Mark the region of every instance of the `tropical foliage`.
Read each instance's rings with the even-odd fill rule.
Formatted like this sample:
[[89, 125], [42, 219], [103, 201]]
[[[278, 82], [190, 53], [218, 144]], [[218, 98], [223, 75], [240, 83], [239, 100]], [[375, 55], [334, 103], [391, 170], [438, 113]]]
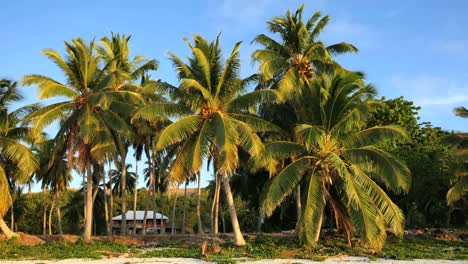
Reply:
[[[145, 210], [144, 222], [148, 211], [172, 212], [173, 219], [172, 235], [179, 226], [183, 233], [207, 231], [203, 223], [210, 222], [210, 232], [218, 234], [220, 218], [223, 232], [234, 231], [236, 246], [246, 245], [241, 230], [277, 231], [294, 228], [299, 241], [306, 246], [316, 246], [324, 226], [344, 233], [350, 246], [355, 235], [372, 249], [382, 250], [388, 230], [401, 237], [406, 222], [407, 227], [449, 225], [454, 211], [465, 213], [467, 185], [466, 133], [449, 133], [428, 123], [420, 123], [417, 113], [420, 108], [402, 98], [376, 99], [377, 89], [365, 80], [362, 72], [346, 68], [337, 61], [337, 55], [359, 52], [354, 45], [344, 42], [328, 45], [320, 39], [330, 20], [330, 16], [316, 12], [307, 18], [302, 4], [297, 10], [267, 21], [268, 33], [256, 35], [253, 42], [261, 47], [250, 55], [258, 71], [248, 76], [241, 76], [240, 41], [227, 53], [223, 52], [220, 35], [212, 41], [198, 35], [186, 40], [190, 54], [185, 60], [172, 52], [167, 53], [179, 80], [175, 84], [153, 79], [150, 74], [160, 66], [157, 60], [133, 54], [130, 35], [114, 33], [97, 41], [77, 38], [65, 42], [65, 53], [48, 48], [42, 52], [62, 73], [58, 78], [31, 73], [23, 77], [22, 85], [37, 87], [39, 100], [54, 100], [15, 108], [23, 99], [14, 81], [0, 80], [0, 228], [8, 236], [15, 235], [7, 225], [34, 233], [81, 233], [89, 241], [93, 233], [112, 235], [112, 216], [123, 213], [122, 236], [128, 233], [124, 214], [128, 208]], [[23, 185], [39, 182], [43, 193], [22, 196]], [[82, 189], [69, 191], [70, 180], [82, 176]], [[51, 137], [43, 133], [51, 124], [59, 127]], [[211, 180], [202, 175], [204, 163], [213, 172]], [[454, 112], [465, 119], [468, 109], [459, 106]], [[199, 187], [187, 194], [187, 184], [196, 181]], [[207, 188], [201, 188], [202, 178], [211, 182]], [[42, 218], [42, 227], [30, 220]], [[146, 185], [139, 182], [139, 171], [144, 177]], [[4, 221], [9, 211], [11, 220]], [[179, 192], [183, 194], [183, 199], [177, 199]]]

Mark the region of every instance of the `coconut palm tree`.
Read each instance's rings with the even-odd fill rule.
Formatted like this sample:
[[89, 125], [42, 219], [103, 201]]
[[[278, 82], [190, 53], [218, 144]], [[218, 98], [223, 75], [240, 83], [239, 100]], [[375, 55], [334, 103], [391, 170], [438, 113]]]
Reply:
[[[297, 122], [293, 117], [296, 108], [303, 108], [302, 104], [295, 101], [295, 97], [300, 95], [301, 88], [307, 85], [318, 74], [325, 72], [331, 73], [337, 70], [346, 71], [338, 63], [333, 60], [332, 56], [350, 52], [358, 52], [357, 48], [350, 44], [343, 42], [327, 46], [319, 39], [320, 35], [325, 29], [330, 20], [330, 16], [322, 16], [320, 12], [316, 12], [305, 21], [303, 17], [304, 5], [301, 5], [293, 14], [288, 10], [285, 16], [276, 17], [267, 22], [270, 33], [279, 37], [260, 34], [252, 41], [263, 46], [252, 54], [252, 60], [259, 63], [259, 70], [262, 77], [258, 89], [273, 88], [286, 93], [287, 100], [282, 104], [274, 106], [267, 104], [260, 107], [260, 115], [265, 119], [281, 126], [286, 133], [282, 134], [284, 140], [294, 140], [294, 127]], [[301, 217], [301, 204], [300, 185], [295, 191], [297, 219]], [[264, 216], [259, 217], [261, 223]]]
[[332, 56], [351, 52], [356, 52], [359, 50], [351, 44], [343, 42], [327, 46], [323, 42], [319, 40], [319, 36], [325, 29], [330, 20], [330, 16], [322, 16], [320, 12], [316, 12], [306, 21], [303, 20], [303, 15], [304, 5], [302, 5], [292, 14], [289, 9], [285, 16], [275, 17], [267, 23], [269, 31], [273, 34], [279, 35], [279, 39], [262, 34], [256, 36], [253, 42], [261, 45], [263, 48], [255, 51], [252, 55], [253, 61], [259, 62], [259, 71], [262, 75], [264, 81], [271, 81], [275, 82], [280, 90], [289, 93], [300, 87], [317, 73], [326, 72], [331, 73], [341, 66], [331, 58]]
[[178, 103], [153, 103], [145, 106], [135, 113], [134, 118], [144, 118], [151, 119], [158, 115], [165, 114], [175, 117], [182, 116], [181, 118], [165, 128], [161, 133], [155, 149], [163, 149], [174, 144], [181, 144], [175, 160], [171, 168], [171, 178], [180, 183], [184, 182], [188, 175], [192, 175], [200, 171], [203, 160], [211, 156], [216, 156], [218, 166], [217, 171], [222, 175], [237, 246], [245, 244], [239, 225], [229, 182], [229, 177], [238, 165], [238, 148], [243, 149], [252, 156], [257, 156], [262, 148], [262, 143], [256, 132], [260, 131], [275, 130], [275, 126], [249, 113], [248, 109], [267, 95], [272, 99], [278, 99], [278, 93], [272, 90], [264, 90], [251, 93], [243, 94], [251, 79], [242, 80], [239, 75], [240, 62], [239, 57], [239, 49], [241, 42], [237, 43], [226, 61], [222, 62], [221, 50], [219, 46], [219, 37], [211, 43], [199, 36], [194, 36], [194, 43], [186, 41], [192, 53], [187, 64], [174, 54], [169, 53], [177, 71], [180, 81], [180, 86], [173, 92]]
[[[279, 141], [266, 144], [258, 162], [275, 174], [266, 184], [262, 197], [262, 209], [269, 217], [283, 200], [300, 182], [304, 182], [303, 206], [302, 215], [297, 228], [300, 241], [307, 245], [313, 245], [318, 241], [323, 218], [324, 209], [327, 203], [332, 209], [338, 228], [346, 231], [349, 243], [351, 243], [351, 233], [354, 229], [372, 248], [380, 249], [386, 237], [386, 228], [397, 234], [402, 236], [404, 216], [402, 212], [392, 201], [386, 193], [376, 182], [383, 183], [385, 187], [397, 193], [408, 191], [410, 184], [410, 173], [407, 166], [377, 145], [380, 140], [391, 138], [408, 139], [406, 133], [402, 128], [395, 126], [374, 127], [365, 129], [367, 113], [375, 103], [369, 99], [375, 94], [375, 89], [370, 85], [364, 85], [359, 75], [351, 73], [342, 73], [330, 76], [325, 76], [315, 79], [303, 94], [302, 101], [308, 105], [301, 113], [297, 113], [297, 119], [301, 121], [295, 128], [296, 136], [295, 141]], [[291, 160], [289, 164], [276, 174], [275, 168], [283, 160]]]
[[[142, 99], [135, 94], [127, 91], [116, 90], [109, 87], [111, 81], [106, 72], [107, 67], [111, 67], [109, 63], [102, 65], [102, 57], [94, 52], [95, 48], [94, 40], [88, 43], [82, 39], [78, 38], [65, 43], [67, 57], [63, 58], [59, 53], [51, 49], [44, 50], [43, 53], [64, 73], [66, 82], [62, 83], [49, 77], [41, 75], [25, 75], [23, 82], [27, 85], [37, 85], [39, 89], [39, 99], [46, 99], [59, 97], [65, 100], [44, 107], [28, 116], [37, 129], [42, 129], [55, 121], [61, 120], [60, 127], [55, 137], [56, 146], [54, 152], [63, 154], [68, 153], [69, 169], [73, 163], [78, 166], [81, 171], [86, 171], [87, 178], [86, 195], [86, 207], [84, 237], [87, 241], [91, 238], [93, 199], [93, 182], [92, 165], [93, 155], [98, 155], [97, 160], [102, 159], [102, 147], [112, 146], [111, 139], [116, 130], [125, 135], [130, 130], [127, 123], [120, 116], [110, 109], [112, 103], [117, 101], [132, 102], [137, 102]], [[77, 162], [75, 162], [75, 154], [77, 154]]]
[[[145, 56], [138, 55], [131, 59], [130, 54], [129, 42], [132, 36], [130, 36], [111, 33], [111, 38], [105, 37], [100, 41], [100, 46], [97, 47], [98, 52], [103, 56], [104, 61], [108, 63], [107, 74], [113, 78], [109, 85], [116, 90], [124, 89], [133, 92], [139, 92], [134, 89], [129, 89], [127, 85], [132, 83], [132, 81], [144, 76], [149, 70], [157, 70], [158, 66], [158, 62], [155, 60], [151, 60], [144, 57]], [[114, 133], [114, 140], [121, 160], [125, 165], [127, 156], [129, 143], [131, 145], [135, 135], [133, 129], [131, 135], [127, 135], [125, 136], [118, 133]], [[125, 195], [122, 195], [122, 227], [121, 234], [125, 234], [126, 230], [126, 224], [125, 213], [127, 204]], [[122, 166], [122, 180], [121, 185], [124, 191], [122, 193], [124, 194], [126, 188], [125, 184], [126, 172], [126, 166]], [[131, 111], [123, 111], [119, 113], [125, 116], [125, 120], [129, 123]], [[117, 112], [122, 107], [119, 105], [115, 108]], [[132, 103], [126, 106], [132, 106]]]
[[12, 104], [24, 99], [17, 89], [17, 83], [9, 80], [0, 80], [0, 176], [0, 213], [0, 230], [9, 238], [16, 235], [13, 231], [9, 229], [3, 220], [3, 218], [12, 204], [11, 192], [9, 183], [15, 182], [21, 184], [26, 182], [39, 165], [37, 159], [25, 142], [33, 143], [40, 140], [38, 132], [30, 127], [28, 122], [22, 121], [23, 117], [38, 107], [34, 105], [31, 105], [12, 110]]

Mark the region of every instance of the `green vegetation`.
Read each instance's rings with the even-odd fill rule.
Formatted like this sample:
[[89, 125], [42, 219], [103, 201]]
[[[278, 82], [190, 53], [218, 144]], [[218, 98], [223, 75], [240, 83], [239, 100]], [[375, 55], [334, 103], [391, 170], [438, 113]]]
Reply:
[[0, 253], [0, 259], [38, 259], [36, 260], [75, 258], [101, 258], [107, 256], [113, 256], [126, 255], [134, 257], [175, 257], [204, 259], [218, 263], [235, 262], [242, 259], [262, 259], [289, 258], [323, 260], [328, 257], [345, 255], [354, 256], [366, 256], [372, 259], [378, 258], [399, 259], [468, 259], [468, 242], [446, 241], [424, 238], [410, 238], [403, 240], [390, 238], [381, 252], [374, 253], [358, 244], [350, 249], [345, 242], [339, 239], [327, 239], [310, 248], [301, 247], [292, 238], [280, 238], [258, 237], [247, 239], [245, 248], [232, 245], [221, 246], [220, 253], [209, 253], [205, 256], [201, 255], [200, 247], [191, 247], [181, 244], [160, 244], [156, 247], [140, 246], [132, 246], [110, 242], [95, 241], [91, 243], [84, 243], [80, 241], [75, 243], [57, 242], [52, 242], [45, 245], [27, 246], [18, 245], [14, 239], [0, 242], [0, 248], [4, 249]]

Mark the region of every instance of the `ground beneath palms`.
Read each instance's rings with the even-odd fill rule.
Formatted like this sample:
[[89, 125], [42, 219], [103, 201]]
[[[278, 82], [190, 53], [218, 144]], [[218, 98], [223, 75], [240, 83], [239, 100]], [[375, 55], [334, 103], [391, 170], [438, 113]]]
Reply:
[[[437, 264], [441, 263], [454, 264], [468, 263], [467, 261], [458, 260], [454, 261], [450, 260], [429, 260], [425, 259], [411, 260], [389, 260], [381, 259], [373, 260], [363, 257], [344, 257], [342, 258], [328, 259], [324, 261], [318, 261], [298, 259], [283, 259], [271, 260], [247, 261], [239, 260], [238, 263], [273, 264], [303, 264], [314, 263], [337, 264], [361, 264], [365, 263], [388, 264]], [[187, 264], [200, 263], [204, 264], [211, 263], [216, 263], [196, 259], [180, 258], [114, 258], [110, 259], [93, 260], [79, 259], [53, 260], [44, 261], [34, 260], [12, 261], [3, 261], [2, 264], [73, 264], [77, 263], [96, 264], [159, 264], [163, 263], [174, 264]]]

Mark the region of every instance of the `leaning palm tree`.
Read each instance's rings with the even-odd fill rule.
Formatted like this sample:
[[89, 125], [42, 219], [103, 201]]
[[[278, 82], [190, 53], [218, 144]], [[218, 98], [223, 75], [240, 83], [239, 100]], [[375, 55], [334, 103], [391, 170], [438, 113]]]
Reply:
[[291, 191], [302, 182], [305, 190], [302, 215], [297, 228], [300, 241], [307, 245], [313, 245], [318, 241], [327, 202], [333, 211], [338, 228], [346, 232], [350, 244], [353, 229], [373, 248], [380, 250], [385, 240], [387, 227], [396, 234], [402, 235], [404, 217], [402, 211], [394, 204], [385, 191], [376, 182], [382, 183], [389, 189], [397, 193], [408, 191], [410, 183], [410, 173], [407, 166], [378, 146], [378, 142], [390, 138], [408, 139], [406, 133], [402, 128], [395, 126], [374, 127], [365, 129], [367, 113], [375, 103], [369, 99], [375, 94], [375, 89], [370, 85], [364, 85], [357, 74], [345, 73], [315, 79], [304, 92], [301, 100], [309, 106], [296, 116], [302, 123], [295, 127], [296, 137], [294, 141], [279, 141], [266, 144], [265, 149], [258, 163], [276, 173], [275, 169], [281, 161], [289, 159], [290, 163], [269, 180], [265, 186], [262, 199], [262, 209], [269, 217]]
[[341, 66], [332, 59], [332, 55], [337, 55], [352, 52], [358, 52], [357, 48], [350, 44], [343, 42], [326, 46], [323, 42], [318, 39], [330, 20], [329, 16], [322, 16], [320, 12], [316, 12], [304, 22], [302, 13], [305, 5], [301, 5], [293, 15], [289, 9], [285, 16], [275, 17], [267, 23], [270, 32], [279, 35], [279, 40], [261, 33], [252, 42], [262, 45], [263, 48], [255, 51], [252, 55], [253, 61], [259, 62], [259, 70], [266, 82], [271, 81], [275, 82], [280, 90], [288, 94], [303, 85], [317, 73], [327, 72], [331, 73]]
[[[79, 38], [65, 43], [67, 56], [63, 58], [59, 53], [51, 49], [44, 50], [43, 53], [64, 73], [66, 82], [62, 83], [49, 77], [41, 75], [25, 75], [23, 82], [27, 85], [37, 85], [39, 89], [39, 99], [45, 99], [59, 97], [65, 100], [44, 107], [28, 116], [37, 129], [42, 129], [55, 121], [61, 121], [59, 129], [54, 139], [56, 143], [54, 151], [58, 157], [68, 152], [67, 158], [70, 170], [73, 164], [77, 165], [81, 171], [85, 171], [87, 176], [86, 194], [86, 207], [84, 237], [88, 241], [91, 237], [93, 202], [93, 180], [92, 165], [93, 155], [97, 153], [102, 159], [102, 147], [113, 145], [110, 141], [113, 132], [118, 131], [124, 135], [130, 130], [126, 122], [120, 116], [110, 109], [111, 105], [115, 101], [135, 102], [142, 99], [133, 93], [108, 88], [111, 81], [105, 69], [109, 66], [109, 62], [101, 68], [102, 56], [95, 54], [94, 40], [88, 43]], [[75, 162], [75, 154], [77, 154], [77, 162]]]
[[17, 83], [9, 80], [0, 80], [0, 176], [0, 230], [9, 238], [16, 235], [8, 227], [3, 220], [3, 218], [12, 204], [11, 189], [10, 191], [9, 182], [24, 183], [29, 179], [38, 166], [37, 158], [33, 154], [30, 149], [24, 142], [33, 142], [39, 140], [38, 133], [30, 127], [28, 123], [22, 121], [24, 116], [34, 110], [36, 106], [27, 106], [12, 110], [12, 104], [19, 101], [23, 98], [17, 89]]
[[171, 177], [179, 183], [183, 183], [187, 177], [200, 171], [203, 161], [209, 157], [216, 156], [218, 171], [222, 177], [237, 245], [245, 245], [240, 228], [229, 183], [229, 177], [238, 166], [238, 148], [243, 149], [252, 156], [256, 157], [262, 148], [262, 143], [256, 131], [276, 130], [275, 126], [249, 113], [249, 107], [253, 106], [265, 95], [277, 99], [277, 92], [270, 90], [256, 91], [252, 93], [243, 94], [250, 79], [242, 80], [239, 75], [240, 62], [239, 57], [240, 42], [236, 44], [230, 55], [224, 63], [221, 60], [221, 51], [219, 45], [219, 37], [215, 42], [210, 42], [199, 36], [194, 36], [194, 43], [187, 42], [192, 53], [187, 64], [174, 54], [169, 53], [177, 71], [180, 81], [180, 86], [173, 92], [178, 103], [153, 103], [145, 106], [135, 113], [134, 118], [145, 118], [150, 120], [160, 115], [165, 114], [181, 118], [168, 126], [162, 131], [155, 148], [162, 149], [175, 144], [180, 144], [179, 150], [171, 168]]

